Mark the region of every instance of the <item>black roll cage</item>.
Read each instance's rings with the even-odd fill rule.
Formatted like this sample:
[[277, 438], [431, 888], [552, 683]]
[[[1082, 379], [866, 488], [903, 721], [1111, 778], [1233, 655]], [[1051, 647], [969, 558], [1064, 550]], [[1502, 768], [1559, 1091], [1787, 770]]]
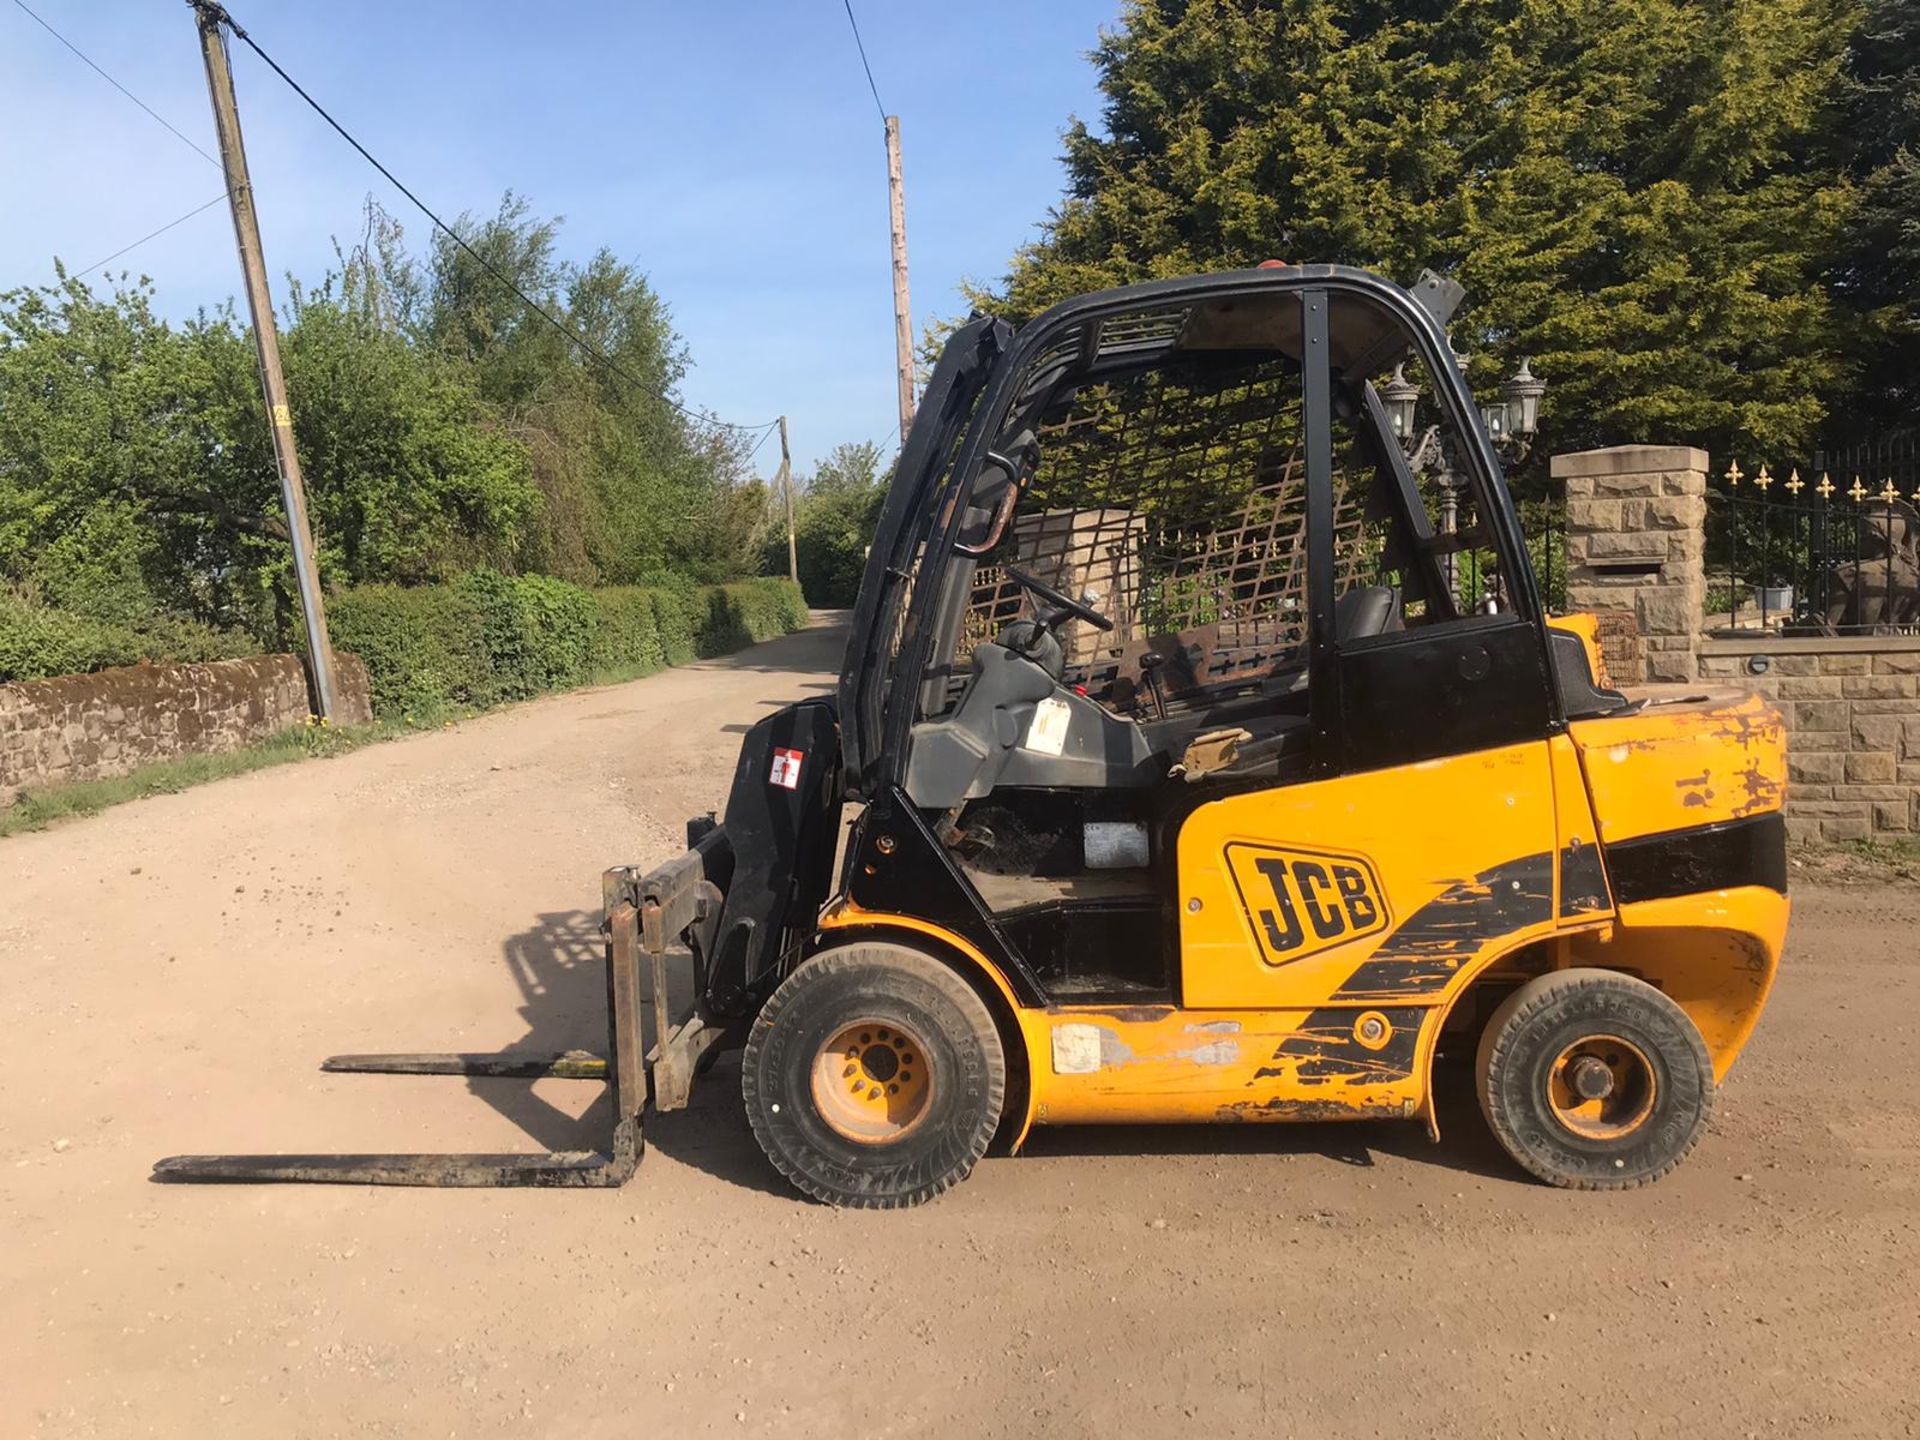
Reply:
[[[849, 795], [869, 799], [900, 781], [932, 640], [945, 572], [967, 513], [965, 488], [1005, 422], [1028, 364], [1065, 332], [1145, 308], [1277, 292], [1298, 294], [1302, 306], [1301, 375], [1307, 496], [1309, 683], [1329, 703], [1339, 679], [1333, 662], [1332, 457], [1333, 386], [1328, 329], [1330, 299], [1341, 294], [1369, 299], [1401, 321], [1433, 384], [1434, 397], [1461, 444], [1459, 456], [1487, 501], [1480, 519], [1498, 552], [1515, 621], [1533, 626], [1543, 676], [1552, 665], [1540, 596], [1504, 473], [1438, 319], [1413, 293], [1370, 272], [1346, 266], [1311, 265], [1234, 271], [1135, 284], [1078, 297], [1050, 309], [1016, 333], [996, 318], [975, 318], [955, 332], [942, 353], [894, 472], [859, 591], [839, 691], [842, 740]], [[1385, 415], [1364, 374], [1347, 381], [1348, 398], [1379, 426]], [[1411, 475], [1397, 452], [1381, 458], [1403, 496], [1416, 498]], [[1549, 696], [1552, 729], [1564, 724], [1556, 696]], [[935, 511], [930, 502], [946, 480], [949, 500]], [[905, 616], [896, 613], [910, 579], [914, 582]], [[888, 659], [888, 640], [901, 627], [898, 653]], [[1417, 502], [1409, 512], [1416, 526], [1425, 520]]]

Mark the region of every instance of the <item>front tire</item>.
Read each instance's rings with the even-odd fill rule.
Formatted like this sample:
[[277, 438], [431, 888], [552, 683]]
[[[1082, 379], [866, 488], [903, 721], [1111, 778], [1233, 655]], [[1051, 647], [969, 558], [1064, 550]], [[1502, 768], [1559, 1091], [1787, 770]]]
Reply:
[[1679, 1165], [1705, 1131], [1716, 1087], [1710, 1057], [1694, 1023], [1673, 1000], [1643, 980], [1599, 969], [1572, 969], [1541, 976], [1522, 986], [1497, 1009], [1480, 1038], [1475, 1075], [1481, 1106], [1498, 1141], [1523, 1168], [1551, 1185], [1572, 1189], [1619, 1190], [1652, 1183]]
[[967, 1176], [995, 1133], [1004, 1099], [1006, 1064], [999, 1033], [981, 998], [952, 970], [916, 950], [890, 943], [861, 942], [823, 952], [802, 963], [773, 994], [750, 1030], [742, 1061], [742, 1091], [750, 1127], [775, 1168], [802, 1192], [827, 1204], [852, 1208], [901, 1209], [934, 1198]]

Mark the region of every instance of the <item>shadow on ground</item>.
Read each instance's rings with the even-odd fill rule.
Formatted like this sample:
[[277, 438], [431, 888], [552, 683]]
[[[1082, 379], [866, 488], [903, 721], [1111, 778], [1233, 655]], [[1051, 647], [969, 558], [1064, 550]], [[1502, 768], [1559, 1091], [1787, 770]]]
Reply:
[[[561, 1053], [572, 1049], [607, 1054], [605, 955], [598, 912], [568, 910], [541, 913], [529, 928], [513, 935], [503, 945], [503, 958], [521, 994], [519, 1012], [528, 1030], [505, 1050], [517, 1053]], [[525, 1131], [541, 1149], [552, 1151], [600, 1149], [608, 1143], [612, 1113], [603, 1092], [580, 1118], [536, 1093], [532, 1081], [472, 1077], [467, 1081], [470, 1092]]]
[[1479, 1111], [1469, 1068], [1448, 1063], [1435, 1070], [1435, 1093], [1442, 1139], [1435, 1143], [1423, 1123], [1374, 1121], [1208, 1125], [1035, 1127], [1022, 1153], [1035, 1156], [1247, 1155], [1315, 1155], [1357, 1167], [1372, 1167], [1382, 1155], [1447, 1170], [1520, 1183], [1525, 1179], [1499, 1148]]
[[[605, 1010], [605, 950], [598, 911], [567, 910], [543, 913], [503, 944], [503, 958], [521, 993], [520, 1013], [527, 1032], [506, 1049], [518, 1053], [557, 1053], [576, 1048], [604, 1055], [610, 1050]], [[648, 1147], [744, 1188], [786, 1193], [748, 1129], [741, 1101], [737, 1054], [726, 1054], [696, 1084], [689, 1109], [664, 1115], [646, 1114], [643, 1129]], [[611, 1128], [611, 1109], [603, 1087], [587, 1110], [578, 1116], [546, 1099], [529, 1081], [485, 1078], [468, 1080], [470, 1092], [527, 1133], [537, 1147], [548, 1151], [604, 1148]], [[669, 985], [669, 1012], [682, 1017], [694, 1003], [690, 958], [682, 951]], [[642, 971], [642, 1054], [654, 1046], [651, 982]]]
[[[1030, 1135], [1024, 1153], [1035, 1157], [1191, 1155], [1316, 1155], [1356, 1167], [1372, 1167], [1381, 1156], [1517, 1183], [1524, 1179], [1494, 1142], [1477, 1107], [1469, 1067], [1457, 1061], [1440, 1065], [1434, 1078], [1442, 1139], [1436, 1144], [1417, 1122], [1371, 1122], [1235, 1125], [1037, 1127]], [[504, 958], [521, 992], [526, 1034], [510, 1050], [555, 1053], [576, 1048], [606, 1054], [604, 951], [597, 911], [546, 912], [503, 945]], [[647, 1146], [727, 1182], [770, 1193], [789, 1193], [759, 1149], [746, 1122], [740, 1095], [738, 1052], [726, 1054], [696, 1084], [689, 1110], [645, 1117]], [[610, 1112], [603, 1092], [579, 1118], [547, 1100], [525, 1081], [470, 1079], [470, 1091], [525, 1131], [544, 1150], [600, 1148], [609, 1132]], [[690, 968], [670, 977], [671, 1013], [685, 1015], [693, 1002]], [[643, 979], [644, 1047], [653, 1046], [650, 989]]]

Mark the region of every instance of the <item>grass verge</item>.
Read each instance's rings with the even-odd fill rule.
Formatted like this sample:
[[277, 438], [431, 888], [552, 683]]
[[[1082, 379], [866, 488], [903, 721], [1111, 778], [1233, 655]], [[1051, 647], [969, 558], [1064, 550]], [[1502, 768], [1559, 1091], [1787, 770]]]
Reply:
[[417, 722], [413, 724], [383, 722], [351, 727], [310, 726], [288, 730], [243, 748], [225, 753], [190, 755], [149, 765], [124, 776], [54, 786], [21, 794], [12, 806], [0, 811], [0, 838], [23, 832], [40, 830], [61, 821], [93, 815], [118, 804], [154, 795], [176, 793], [201, 784], [299, 760], [349, 753], [367, 745], [431, 727]]
[[[124, 776], [65, 784], [21, 793], [12, 806], [0, 810], [0, 838], [43, 829], [60, 822], [91, 816], [119, 804], [156, 795], [177, 793], [199, 785], [295, 761], [345, 754], [372, 744], [428, 731], [505, 706], [478, 707], [433, 703], [412, 709], [404, 717], [351, 727], [309, 726], [288, 730], [232, 752], [186, 756], [149, 765]], [[658, 665], [639, 663], [598, 669], [577, 689], [626, 683], [659, 672]]]
[[1920, 838], [1892, 838], [1842, 842], [1826, 842], [1795, 845], [1789, 850], [1791, 876], [1817, 880], [1823, 883], [1862, 884], [1912, 883], [1920, 880]]
[[[598, 663], [588, 654], [595, 647], [582, 641], [572, 663], [552, 667], [521, 691], [498, 685], [451, 697], [429, 683], [407, 683], [388, 696], [388, 716], [358, 727], [306, 727], [290, 730], [229, 753], [186, 756], [149, 765], [125, 776], [66, 784], [22, 793], [9, 808], [0, 809], [0, 838], [95, 814], [119, 804], [299, 760], [347, 753], [366, 745], [433, 728], [540, 694], [624, 683], [706, 654], [723, 655], [805, 627], [808, 615], [798, 589], [786, 581], [761, 579], [686, 591], [702, 602], [704, 619], [689, 612], [670, 645], [608, 643]], [[641, 590], [578, 591], [578, 595], [619, 617], [621, 605], [647, 602], [645, 634], [657, 641], [654, 594]], [[438, 590], [400, 591], [392, 587], [370, 587], [361, 594], [391, 591], [410, 603], [440, 594]], [[380, 708], [380, 677], [374, 674], [376, 713]], [[560, 582], [529, 580], [525, 586], [558, 586]]]

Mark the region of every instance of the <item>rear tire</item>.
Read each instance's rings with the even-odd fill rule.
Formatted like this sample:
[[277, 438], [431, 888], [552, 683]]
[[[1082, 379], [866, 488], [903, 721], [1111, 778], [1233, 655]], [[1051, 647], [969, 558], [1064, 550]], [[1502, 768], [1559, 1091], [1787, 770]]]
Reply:
[[750, 1127], [775, 1168], [802, 1192], [829, 1205], [876, 1209], [903, 1208], [929, 1201], [966, 1177], [984, 1152], [998, 1125], [1005, 1092], [1005, 1057], [997, 1027], [982, 1000], [959, 975], [920, 952], [895, 944], [865, 941], [824, 952], [801, 964], [772, 995], [751, 1028], [742, 1060], [742, 1091]]
[[1480, 1104], [1497, 1139], [1522, 1168], [1556, 1187], [1592, 1190], [1628, 1189], [1658, 1180], [1681, 1162], [1703, 1134], [1711, 1113], [1715, 1084], [1710, 1057], [1695, 1025], [1673, 1000], [1649, 984], [1624, 974], [1596, 969], [1570, 969], [1535, 978], [1511, 995], [1489, 1019], [1478, 1048], [1476, 1075]]

